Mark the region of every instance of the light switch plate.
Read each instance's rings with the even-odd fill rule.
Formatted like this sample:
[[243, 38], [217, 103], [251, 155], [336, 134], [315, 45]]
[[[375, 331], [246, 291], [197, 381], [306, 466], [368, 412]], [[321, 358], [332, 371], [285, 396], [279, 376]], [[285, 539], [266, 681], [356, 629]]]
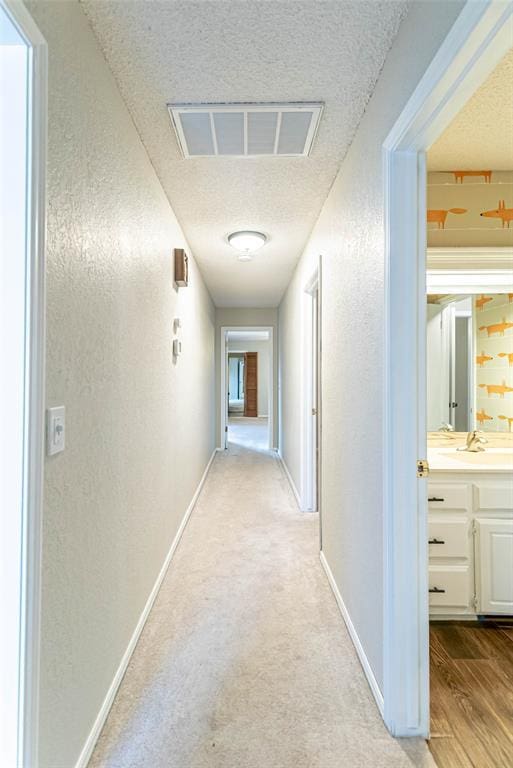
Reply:
[[47, 455], [51, 456], [64, 450], [65, 446], [65, 406], [60, 406], [47, 409]]

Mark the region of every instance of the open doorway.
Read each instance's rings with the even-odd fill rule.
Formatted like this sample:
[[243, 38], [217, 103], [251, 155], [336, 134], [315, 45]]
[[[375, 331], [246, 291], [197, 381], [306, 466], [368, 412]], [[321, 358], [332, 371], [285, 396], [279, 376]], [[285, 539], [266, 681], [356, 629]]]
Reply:
[[[493, 498], [460, 490], [451, 483], [439, 494], [428, 487], [426, 404], [426, 232], [428, 223], [443, 231], [446, 220], [438, 222], [434, 214], [461, 220], [463, 205], [432, 207], [428, 217], [426, 151], [433, 146], [473, 94], [482, 86], [512, 46], [512, 3], [467, 3], [384, 143], [386, 252], [385, 313], [384, 452], [384, 720], [394, 736], [430, 735], [429, 604], [447, 594], [447, 589], [430, 581], [436, 570], [428, 570], [428, 492], [433, 504], [448, 505], [448, 511], [467, 510], [473, 499], [481, 498], [480, 504], [491, 504]], [[462, 286], [467, 286], [480, 256], [476, 249], [467, 249], [465, 267], [461, 258], [456, 268], [462, 270]], [[458, 562], [453, 569], [452, 587], [460, 594], [466, 589], [469, 573], [466, 562]], [[441, 268], [454, 267], [454, 249], [447, 249], [431, 262], [435, 273]], [[459, 164], [442, 170], [458, 174], [463, 169], [483, 171]], [[507, 510], [508, 499], [501, 495], [500, 503]], [[429, 536], [447, 543], [450, 539], [433, 535]], [[501, 541], [507, 549], [510, 545], [503, 536]], [[497, 218], [504, 206], [496, 208]], [[469, 729], [467, 735], [477, 744]], [[486, 266], [493, 272], [493, 261]], [[475, 125], [468, 128], [471, 137]], [[460, 148], [469, 143], [459, 141]]]
[[[321, 434], [321, 391], [320, 378], [321, 374], [320, 303], [319, 266], [312, 274], [304, 287], [303, 304], [303, 337], [304, 341], [303, 366], [303, 386], [302, 443], [302, 459], [300, 493], [300, 503], [302, 511], [313, 512], [320, 512], [320, 478], [321, 464], [320, 460]], [[320, 535], [321, 543], [322, 550], [322, 535]]]
[[[507, 225], [509, 216], [513, 217], [513, 43], [509, 51], [427, 151], [427, 380], [428, 538], [429, 556], [428, 567], [430, 678], [430, 748], [440, 766], [449, 765], [457, 754], [460, 765], [513, 766], [513, 710], [503, 710], [513, 676], [513, 436], [509, 429], [513, 421], [513, 357], [513, 231]], [[511, 259], [510, 268], [502, 271], [493, 260], [502, 255]], [[445, 270], [431, 267], [445, 257]], [[468, 268], [472, 268], [473, 286], [468, 286]], [[478, 726], [486, 722], [485, 732]]]
[[273, 346], [272, 328], [225, 328], [221, 329], [221, 392], [222, 400], [221, 407], [223, 444], [225, 448], [239, 446], [258, 451], [266, 451], [272, 449], [273, 421]]

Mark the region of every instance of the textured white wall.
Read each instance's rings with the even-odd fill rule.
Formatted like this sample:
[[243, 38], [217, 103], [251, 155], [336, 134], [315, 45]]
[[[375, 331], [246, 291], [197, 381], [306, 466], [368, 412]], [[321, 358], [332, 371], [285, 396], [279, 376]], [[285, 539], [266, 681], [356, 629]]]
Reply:
[[258, 416], [268, 416], [269, 368], [269, 361], [270, 341], [232, 341], [228, 343], [228, 351], [251, 352], [257, 352], [258, 356], [257, 360], [258, 368]]
[[462, 7], [463, 2], [437, 3], [420, 1], [412, 3], [388, 57], [374, 93], [279, 310], [282, 429], [281, 449], [297, 487], [299, 483], [299, 454], [301, 375], [301, 304], [304, 285], [319, 254], [323, 256], [322, 287], [322, 337], [323, 351], [322, 376], [322, 511], [324, 552], [379, 684], [382, 685], [382, 623], [383, 605], [382, 582], [382, 416], [384, 255], [382, 143]]
[[[73, 768], [111, 682], [183, 516], [214, 447], [214, 307], [193, 260], [190, 287], [176, 292], [172, 285], [172, 248], [187, 245], [78, 2], [39, 2], [29, 7], [49, 44], [49, 119], [47, 293], [47, 405], [66, 405], [66, 451], [46, 461], [44, 509], [41, 710], [41, 768]], [[183, 354], [174, 366], [171, 351], [173, 317], [182, 317]]]
[[215, 339], [216, 396], [216, 443], [220, 446], [220, 349], [221, 327], [226, 326], [244, 327], [251, 326], [268, 326], [273, 328], [274, 343], [273, 394], [273, 433], [273, 440], [274, 446], [278, 446], [278, 308], [215, 308], [215, 322], [216, 326]]

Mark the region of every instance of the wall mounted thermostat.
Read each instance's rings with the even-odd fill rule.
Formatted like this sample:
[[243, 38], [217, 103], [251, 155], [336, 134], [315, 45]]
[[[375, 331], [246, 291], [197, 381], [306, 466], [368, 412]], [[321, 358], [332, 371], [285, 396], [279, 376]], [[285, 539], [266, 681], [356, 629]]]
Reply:
[[65, 446], [65, 406], [50, 408], [47, 411], [47, 455], [50, 456], [58, 453], [64, 450]]
[[174, 339], [173, 342], [173, 355], [174, 357], [178, 357], [181, 353], [182, 348], [182, 344], [180, 340], [178, 339]]

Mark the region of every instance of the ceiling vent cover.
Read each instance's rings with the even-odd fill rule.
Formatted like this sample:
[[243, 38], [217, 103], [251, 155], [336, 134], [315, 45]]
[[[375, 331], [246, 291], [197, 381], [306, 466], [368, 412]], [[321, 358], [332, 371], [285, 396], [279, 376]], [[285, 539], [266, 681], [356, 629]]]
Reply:
[[316, 134], [323, 108], [323, 103], [286, 103], [280, 104], [205, 104], [198, 105], [169, 104], [168, 108], [184, 158], [219, 156], [248, 157], [277, 156], [281, 157], [308, 156]]

